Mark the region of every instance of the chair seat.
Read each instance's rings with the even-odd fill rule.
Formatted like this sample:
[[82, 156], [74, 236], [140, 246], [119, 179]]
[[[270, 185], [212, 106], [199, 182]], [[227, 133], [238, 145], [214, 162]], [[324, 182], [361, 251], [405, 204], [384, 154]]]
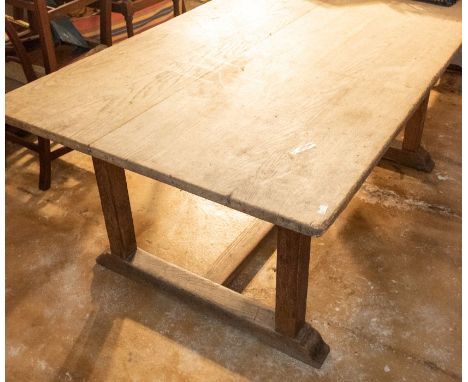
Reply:
[[[172, 0], [164, 0], [134, 13], [133, 22], [135, 33], [138, 33], [151, 28], [168, 20], [174, 17], [173, 6]], [[75, 26], [85, 38], [92, 40], [98, 40], [100, 32], [99, 15], [92, 15], [73, 19], [71, 20]], [[123, 40], [127, 37], [127, 32], [125, 18], [121, 13], [112, 12], [111, 18], [112, 22], [112, 39], [113, 43]]]

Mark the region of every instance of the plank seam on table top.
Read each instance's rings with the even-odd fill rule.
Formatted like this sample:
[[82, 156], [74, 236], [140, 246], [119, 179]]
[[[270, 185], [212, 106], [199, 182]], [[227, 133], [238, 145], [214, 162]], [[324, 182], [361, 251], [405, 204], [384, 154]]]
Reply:
[[[181, 88], [168, 95], [164, 98], [153, 104], [140, 113], [130, 118], [126, 121], [122, 123], [114, 129], [108, 132], [102, 136], [89, 143], [88, 146], [91, 149], [94, 143], [95, 143], [109, 135], [112, 134], [132, 121], [146, 113], [153, 108], [170, 98], [183, 91], [185, 89]], [[244, 49], [236, 56], [231, 58], [231, 60], [227, 59], [221, 60], [217, 63], [216, 67], [211, 70], [209, 70], [197, 77], [193, 77], [193, 79], [189, 85], [191, 85], [207, 76], [212, 74], [222, 67], [233, 65], [233, 61], [234, 61], [245, 55], [250, 51], [256, 47], [252, 46], [249, 46]], [[273, 32], [271, 32], [254, 45], [261, 45], [266, 41], [273, 38], [273, 36], [279, 33], [290, 25], [296, 23], [300, 19], [304, 17], [316, 7], [311, 7], [310, 9], [296, 18], [281, 26]], [[340, 72], [335, 74], [342, 75]], [[255, 80], [255, 77], [250, 79]]]
[[[237, 67], [233, 63], [233, 61], [245, 56], [259, 45], [263, 45], [275, 35], [279, 34], [285, 30], [291, 25], [296, 23], [317, 7], [311, 7], [308, 11], [295, 18], [269, 34], [253, 46], [246, 47], [238, 55], [231, 58], [231, 60], [227, 59], [220, 61], [211, 71], [207, 71], [199, 76], [194, 78], [185, 88], [191, 86], [198, 81], [202, 80], [207, 76], [219, 71], [218, 69], [231, 65]], [[149, 106], [143, 111], [120, 124], [117, 127], [89, 143], [87, 147], [91, 148], [94, 144], [112, 134], [117, 133], [119, 129], [145, 114], [150, 110], [154, 108], [168, 99], [175, 96], [184, 90], [184, 88], [180, 88], [157, 102]], [[361, 79], [360, 76], [327, 69], [327, 72], [341, 76], [346, 78]], [[428, 88], [430, 88], [441, 74], [442, 70], [440, 70], [433, 78]], [[400, 90], [404, 91], [406, 89], [416, 89], [416, 86], [403, 85]], [[350, 34], [345, 41], [349, 41], [354, 38], [354, 34]], [[365, 25], [361, 24], [361, 29], [353, 33], [358, 33], [365, 28]], [[254, 79], [256, 78], [247, 76], [246, 79], [256, 80]], [[373, 20], [368, 20], [370, 24]], [[75, 133], [72, 137], [76, 135]]]
[[[88, 148], [92, 149], [92, 145], [98, 141], [115, 132], [133, 120], [139, 117], [144, 114], [151, 109], [180, 92], [183, 91], [183, 88], [178, 88], [173, 93], [169, 94], [164, 98], [147, 107], [145, 110], [138, 114], [133, 116], [126, 121], [117, 126], [116, 128], [97, 138], [88, 144]], [[284, 24], [283, 24], [277, 29], [264, 36], [257, 44], [261, 44], [265, 41], [271, 38], [282, 30], [306, 15], [312, 11], [316, 7], [312, 7], [296, 18]], [[200, 80], [216, 71], [221, 67], [226, 65], [230, 65], [229, 59], [224, 59], [226, 60], [219, 61], [213, 70], [207, 70], [203, 73], [196, 77], [193, 77], [189, 84], [190, 85]], [[241, 51], [238, 56], [232, 58], [233, 60], [240, 56], [244, 56], [243, 55], [252, 48], [252, 46], [248, 46]], [[176, 17], [182, 17], [188, 13], [184, 13]], [[209, 3], [206, 3], [201, 6], [205, 6]], [[213, 4], [213, 0], [209, 2]]]
[[[291, 25], [297, 22], [318, 7], [317, 5], [312, 7], [302, 14], [286, 23], [281, 25], [279, 28], [265, 36], [253, 46], [249, 46], [243, 49], [238, 55], [234, 56], [229, 59], [219, 60], [216, 66], [212, 70], [208, 70], [204, 73], [197, 77], [193, 77], [193, 80], [188, 84], [189, 86], [198, 81], [202, 80], [207, 76], [212, 74], [218, 71], [218, 69], [231, 65], [238, 67], [232, 63], [245, 55], [250, 51], [257, 48], [256, 46], [261, 45], [286, 29]], [[181, 88], [168, 95], [164, 98], [149, 106], [144, 110], [125, 121], [107, 133], [89, 143], [87, 147], [92, 148], [93, 144], [109, 135], [114, 133], [118, 130], [126, 125], [130, 122], [136, 119], [163, 102], [168, 99], [183, 91], [185, 89]], [[340, 72], [328, 70], [329, 73], [333, 73], [340, 76], [352, 78], [357, 78], [357, 77]], [[346, 41], [353, 39], [354, 35], [350, 34]], [[255, 77], [245, 77], [248, 79], [255, 80]], [[360, 28], [364, 28], [363, 23]], [[370, 19], [368, 23], [372, 22]], [[75, 133], [72, 137], [77, 135]], [[184, 14], [180, 16], [186, 15]]]

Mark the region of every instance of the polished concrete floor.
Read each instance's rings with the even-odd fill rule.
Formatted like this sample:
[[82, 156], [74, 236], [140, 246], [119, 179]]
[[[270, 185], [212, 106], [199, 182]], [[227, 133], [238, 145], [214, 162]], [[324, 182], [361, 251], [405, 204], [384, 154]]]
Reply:
[[[341, 216], [326, 234], [314, 240], [310, 267], [307, 319], [331, 346], [331, 353], [320, 370], [316, 370], [269, 347], [210, 312], [160, 290], [126, 279], [96, 264], [95, 259], [108, 245], [90, 158], [75, 151], [53, 162], [53, 187], [45, 193], [37, 189], [38, 164], [35, 155], [9, 142], [6, 149], [6, 374], [9, 381], [401, 381], [452, 381], [461, 379], [461, 75], [447, 73], [431, 93], [424, 142], [436, 163], [434, 172], [427, 174], [388, 164], [376, 168]], [[252, 221], [250, 217], [132, 173], [127, 173], [132, 208], [140, 247], [199, 274], [206, 272], [217, 256]], [[275, 236], [273, 231], [256, 249], [231, 288], [273, 307], [275, 288]]]

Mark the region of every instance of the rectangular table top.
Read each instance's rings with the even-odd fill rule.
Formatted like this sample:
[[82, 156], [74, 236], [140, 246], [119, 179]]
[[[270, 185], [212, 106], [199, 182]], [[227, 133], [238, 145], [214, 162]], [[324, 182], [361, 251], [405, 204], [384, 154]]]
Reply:
[[413, 1], [279, 0], [215, 0], [179, 17], [51, 74], [6, 95], [6, 122], [131, 170], [303, 234], [318, 235], [330, 225], [356, 192], [377, 161], [461, 44], [461, 2], [449, 8]]

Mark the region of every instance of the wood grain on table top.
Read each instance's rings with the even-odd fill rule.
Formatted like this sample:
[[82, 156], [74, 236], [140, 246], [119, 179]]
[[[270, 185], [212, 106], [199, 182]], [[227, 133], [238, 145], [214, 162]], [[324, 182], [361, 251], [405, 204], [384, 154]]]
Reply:
[[6, 121], [11, 124], [126, 168], [298, 232], [317, 236], [328, 227], [353, 196], [384, 151], [461, 44], [461, 2], [449, 8], [408, 0], [403, 1], [214, 0], [205, 5], [10, 93], [6, 97]]

